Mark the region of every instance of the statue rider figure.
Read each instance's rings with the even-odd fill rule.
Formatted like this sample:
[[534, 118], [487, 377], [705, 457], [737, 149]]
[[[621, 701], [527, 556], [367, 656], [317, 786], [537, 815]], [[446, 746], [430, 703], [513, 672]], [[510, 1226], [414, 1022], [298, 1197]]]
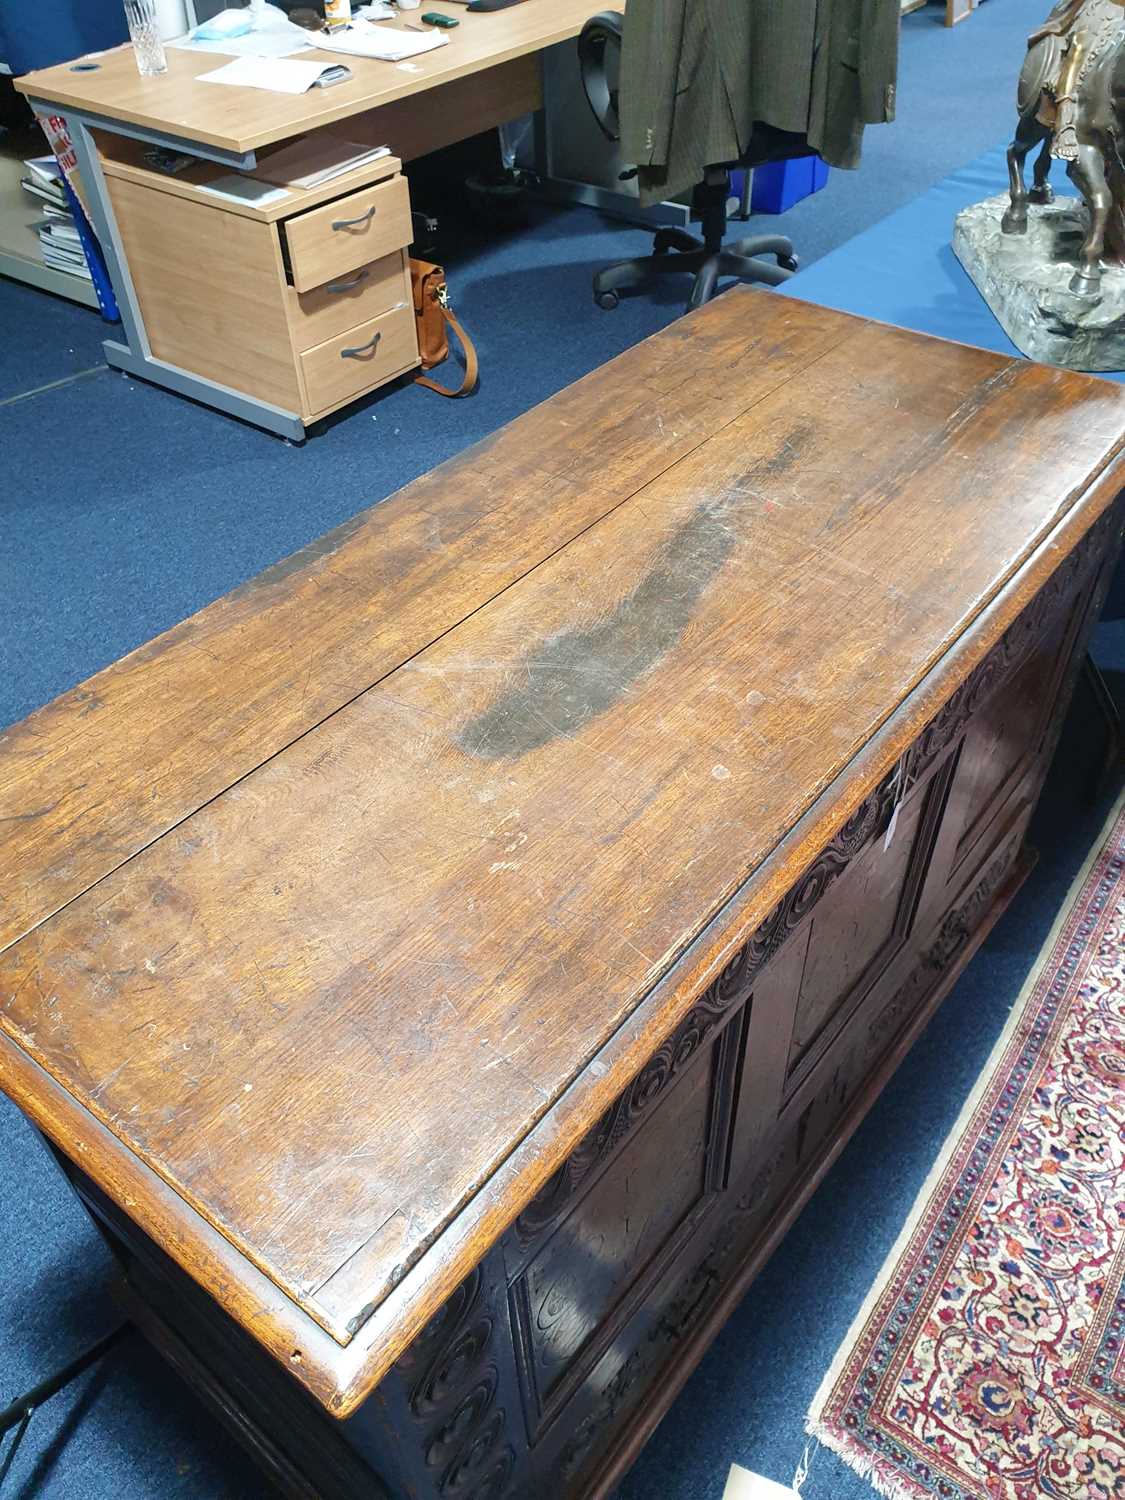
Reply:
[[1087, 66], [1105, 43], [1117, 33], [1125, 17], [1125, 0], [1059, 0], [1045, 23], [1028, 38], [1029, 48], [1051, 39], [1047, 75], [1043, 82], [1043, 106], [1038, 117], [1042, 124], [1053, 130], [1051, 155], [1070, 162], [1077, 159], [1078, 84]]

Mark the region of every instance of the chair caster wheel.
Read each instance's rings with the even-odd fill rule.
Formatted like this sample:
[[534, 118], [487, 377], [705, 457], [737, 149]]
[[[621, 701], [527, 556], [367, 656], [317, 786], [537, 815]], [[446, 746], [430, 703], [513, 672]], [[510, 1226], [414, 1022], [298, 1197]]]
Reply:
[[778, 255], [777, 261], [780, 268], [790, 272], [796, 272], [799, 268], [799, 260], [797, 256], [786, 256]]
[[613, 290], [609, 290], [595, 293], [595, 301], [598, 306], [604, 310], [614, 310], [619, 304], [620, 299], [617, 292]]

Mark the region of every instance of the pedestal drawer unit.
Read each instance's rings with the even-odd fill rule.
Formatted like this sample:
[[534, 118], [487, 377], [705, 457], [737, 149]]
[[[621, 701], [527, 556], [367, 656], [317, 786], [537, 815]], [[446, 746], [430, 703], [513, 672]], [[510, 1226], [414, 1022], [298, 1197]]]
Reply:
[[[118, 1257], [122, 1304], [286, 1494], [335, 1500], [583, 1500], [607, 1494], [1031, 867], [1025, 835], [1121, 538], [1122, 389], [741, 288], [697, 311], [13, 728], [0, 743], [0, 1084], [38, 1126]], [[372, 377], [413, 358], [387, 246], [368, 244], [347, 327], [329, 293], [276, 283], [284, 331], [310, 405], [343, 400], [365, 343]]]
[[[412, 237], [409, 189], [396, 158], [385, 156], [312, 190], [288, 189], [283, 198], [256, 204], [218, 195], [233, 179], [221, 167], [200, 163], [179, 174], [165, 175], [149, 166], [138, 143], [103, 135], [99, 139], [103, 167], [154, 356], [312, 422], [419, 364], [406, 251]], [[345, 352], [377, 335], [376, 347], [359, 361]]]

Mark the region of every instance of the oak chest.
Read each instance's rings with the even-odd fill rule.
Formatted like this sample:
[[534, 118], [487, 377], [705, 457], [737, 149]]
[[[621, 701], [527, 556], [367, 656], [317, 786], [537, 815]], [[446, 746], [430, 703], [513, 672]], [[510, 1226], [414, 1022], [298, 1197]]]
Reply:
[[1117, 386], [921, 337], [743, 288], [684, 319], [32, 716], [0, 739], [0, 1084], [43, 1131], [121, 1260], [123, 1300], [143, 1328], [291, 1496], [495, 1499], [606, 1494], [1022, 879], [1025, 831], [1120, 538], [1125, 395]]

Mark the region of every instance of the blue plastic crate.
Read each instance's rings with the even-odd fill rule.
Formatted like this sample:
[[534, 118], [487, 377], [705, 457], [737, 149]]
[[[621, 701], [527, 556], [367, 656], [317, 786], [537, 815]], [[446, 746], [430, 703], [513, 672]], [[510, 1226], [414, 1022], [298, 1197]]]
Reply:
[[764, 164], [754, 170], [750, 210], [756, 213], [782, 213], [804, 198], [823, 188], [828, 179], [829, 167], [817, 156], [807, 156]]

